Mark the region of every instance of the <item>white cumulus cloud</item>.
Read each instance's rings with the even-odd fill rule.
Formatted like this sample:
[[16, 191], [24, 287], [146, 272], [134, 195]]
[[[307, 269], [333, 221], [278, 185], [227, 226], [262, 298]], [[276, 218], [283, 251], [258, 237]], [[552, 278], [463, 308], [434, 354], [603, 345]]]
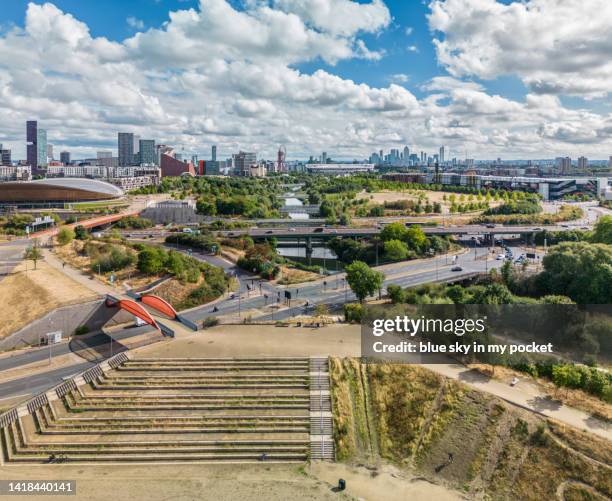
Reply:
[[433, 0], [430, 4], [429, 26], [436, 34], [435, 45], [439, 61], [454, 76], [474, 75], [486, 79], [493, 79], [501, 75], [517, 75], [535, 92], [541, 93], [577, 95], [588, 97], [602, 97], [612, 91], [612, 5], [609, 0], [526, 0], [507, 4], [497, 0]]

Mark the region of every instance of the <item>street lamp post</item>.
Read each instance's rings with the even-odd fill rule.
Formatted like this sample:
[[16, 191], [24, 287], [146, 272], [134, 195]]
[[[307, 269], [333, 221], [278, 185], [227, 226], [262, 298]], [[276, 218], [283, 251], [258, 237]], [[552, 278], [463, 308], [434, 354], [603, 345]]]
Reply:
[[435, 251], [433, 248], [430, 248], [429, 251], [430, 254], [434, 260], [435, 264], [436, 276], [436, 280], [437, 282], [439, 278], [438, 267], [438, 260], [436, 256]]

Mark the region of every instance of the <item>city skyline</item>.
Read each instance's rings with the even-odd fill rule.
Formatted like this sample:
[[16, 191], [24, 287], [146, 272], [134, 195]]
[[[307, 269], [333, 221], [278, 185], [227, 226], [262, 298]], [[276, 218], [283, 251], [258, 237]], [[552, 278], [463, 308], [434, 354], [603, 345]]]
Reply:
[[[485, 159], [538, 159], [570, 156], [604, 160], [612, 154], [611, 65], [605, 48], [611, 43], [612, 6], [603, 0], [578, 1], [530, 0], [522, 3], [488, 0], [453, 0], [425, 2], [374, 1], [357, 3], [346, 0], [284, 0], [231, 2], [216, 0], [158, 2], [154, 0], [111, 2], [103, 18], [118, 16], [112, 24], [96, 20], [102, 8], [67, 0], [41, 4], [18, 0], [4, 10], [0, 25], [0, 91], [5, 119], [0, 127], [0, 141], [15, 159], [26, 159], [23, 123], [36, 119], [56, 151], [70, 151], [73, 158], [95, 157], [98, 150], [116, 149], [118, 130], [174, 146], [188, 156], [208, 152], [216, 144], [221, 159], [236, 151], [256, 151], [260, 157], [273, 159], [280, 144], [287, 146], [288, 160], [306, 159], [325, 150], [335, 159], [367, 159], [374, 151], [396, 149], [437, 154], [443, 146], [445, 157]], [[594, 9], [599, 16], [587, 16]]]

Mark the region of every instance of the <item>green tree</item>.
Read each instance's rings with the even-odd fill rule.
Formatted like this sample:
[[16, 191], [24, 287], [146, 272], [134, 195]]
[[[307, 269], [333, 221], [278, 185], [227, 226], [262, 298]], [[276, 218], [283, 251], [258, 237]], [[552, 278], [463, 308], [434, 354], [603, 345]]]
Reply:
[[401, 286], [394, 284], [390, 284], [387, 288], [387, 293], [393, 304], [403, 303], [406, 297], [405, 293]]
[[555, 384], [560, 387], [577, 388], [581, 385], [581, 375], [575, 366], [568, 364], [553, 365], [552, 372], [552, 379]]
[[387, 260], [394, 261], [398, 261], [407, 259], [409, 254], [409, 250], [405, 243], [400, 240], [389, 240], [384, 242], [384, 253]]
[[427, 238], [424, 232], [420, 226], [414, 225], [407, 229], [406, 234], [404, 240], [409, 248], [416, 250], [414, 251], [422, 252], [425, 248], [427, 244]]
[[597, 222], [594, 228], [593, 235], [592, 233], [591, 241], [595, 243], [612, 244], [612, 216], [607, 215], [600, 218]]
[[512, 282], [513, 277], [513, 273], [512, 262], [509, 260], [505, 260], [501, 268], [501, 273], [502, 279], [505, 285], [510, 287]]
[[158, 274], [162, 272], [165, 266], [166, 256], [163, 250], [151, 247], [147, 247], [141, 251], [138, 256], [138, 268], [142, 273], [151, 274]]
[[543, 260], [544, 271], [537, 276], [536, 281], [538, 288], [542, 294], [563, 295], [567, 296], [577, 303], [582, 304], [608, 304], [612, 303], [612, 259], [612, 246], [603, 244], [592, 244], [585, 242], [564, 242], [552, 248]]
[[81, 225], [77, 225], [74, 230], [75, 234], [75, 238], [79, 240], [83, 240], [87, 239], [88, 235], [88, 231], [85, 227]]
[[405, 241], [408, 232], [406, 227], [402, 223], [398, 222], [394, 222], [387, 225], [381, 230], [380, 236], [383, 241], [396, 240]]
[[456, 304], [462, 304], [465, 302], [468, 295], [466, 291], [462, 286], [458, 285], [454, 285], [447, 288], [446, 295]]
[[340, 216], [338, 221], [340, 225], [345, 226], [346, 226], [350, 225], [351, 221], [350, 215], [346, 212], [343, 212]]
[[58, 244], [62, 246], [66, 245], [72, 241], [75, 237], [75, 233], [71, 228], [67, 227], [62, 227], [59, 231], [57, 237]]
[[217, 214], [217, 209], [216, 205], [214, 201], [210, 201], [207, 199], [201, 198], [197, 200], [196, 207], [197, 213], [202, 215], [209, 216], [213, 216]]
[[513, 295], [505, 285], [497, 283], [489, 284], [481, 290], [477, 291], [473, 298], [473, 304], [512, 304], [514, 301]]
[[355, 261], [346, 267], [346, 278], [349, 285], [361, 303], [369, 295], [373, 294], [377, 291], [381, 289], [384, 279], [384, 274], [375, 270], [373, 270], [365, 263], [361, 261]]
[[36, 246], [32, 246], [34, 247], [30, 247], [25, 251], [24, 255], [24, 259], [33, 261], [35, 270], [37, 267], [37, 261], [43, 258], [41, 250]]

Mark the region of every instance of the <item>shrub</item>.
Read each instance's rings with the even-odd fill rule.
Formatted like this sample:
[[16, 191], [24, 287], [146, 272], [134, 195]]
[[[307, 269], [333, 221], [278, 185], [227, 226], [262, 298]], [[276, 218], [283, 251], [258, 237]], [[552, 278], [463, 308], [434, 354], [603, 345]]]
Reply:
[[62, 227], [59, 231], [57, 236], [57, 240], [59, 244], [59, 245], [63, 246], [66, 245], [72, 241], [75, 237], [75, 232], [70, 228], [66, 227]]
[[405, 293], [401, 286], [394, 284], [390, 284], [387, 288], [387, 292], [393, 304], [403, 303], [406, 297]]
[[75, 234], [75, 238], [79, 240], [84, 240], [88, 238], [88, 232], [86, 228], [81, 225], [77, 225], [74, 230]]
[[89, 332], [89, 328], [85, 325], [80, 325], [82, 326], [78, 326], [74, 331], [74, 335], [76, 336], [85, 334]]
[[361, 323], [362, 317], [362, 305], [357, 303], [348, 303], [343, 305], [344, 311], [345, 321], [349, 323]]
[[219, 324], [219, 320], [217, 318], [213, 317], [208, 317], [204, 319], [202, 326], [204, 328], [210, 328], [215, 326]]

